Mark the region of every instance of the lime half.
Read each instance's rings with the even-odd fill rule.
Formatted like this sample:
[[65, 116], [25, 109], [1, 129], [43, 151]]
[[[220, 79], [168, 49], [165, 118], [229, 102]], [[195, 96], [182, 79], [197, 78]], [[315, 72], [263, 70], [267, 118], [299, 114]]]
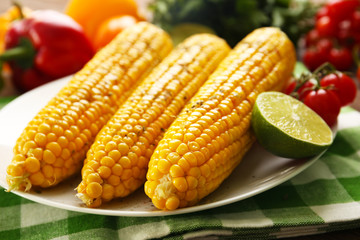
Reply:
[[288, 158], [304, 158], [313, 156], [319, 154], [330, 146], [333, 140], [333, 134], [331, 130], [322, 118], [303, 103], [296, 99], [288, 95], [278, 92], [265, 92], [258, 95], [253, 109], [251, 123], [255, 134], [259, 143], [267, 150], [275, 155]]

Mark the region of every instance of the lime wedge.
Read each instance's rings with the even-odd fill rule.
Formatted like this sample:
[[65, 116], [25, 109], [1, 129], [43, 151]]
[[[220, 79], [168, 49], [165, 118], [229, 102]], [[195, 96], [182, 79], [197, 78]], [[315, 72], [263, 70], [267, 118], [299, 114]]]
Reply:
[[179, 44], [181, 42], [188, 37], [194, 34], [201, 33], [206, 33], [215, 34], [214, 30], [204, 25], [195, 23], [182, 23], [173, 27], [171, 31], [169, 33], [175, 45]]
[[303, 103], [296, 99], [288, 95], [278, 92], [264, 92], [258, 96], [253, 108], [251, 121], [252, 127], [259, 143], [267, 150], [277, 156], [289, 158], [304, 158], [313, 156], [319, 154], [328, 148], [331, 144], [333, 140], [333, 134], [331, 130], [321, 117]]

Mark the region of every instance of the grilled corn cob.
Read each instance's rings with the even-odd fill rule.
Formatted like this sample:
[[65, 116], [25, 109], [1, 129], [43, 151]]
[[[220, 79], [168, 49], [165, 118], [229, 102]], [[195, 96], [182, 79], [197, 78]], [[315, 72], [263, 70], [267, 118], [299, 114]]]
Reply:
[[7, 179], [9, 190], [16, 189], [27, 191], [33, 186], [44, 187], [54, 186], [61, 181], [81, 170], [86, 153], [98, 132], [130, 94], [132, 88], [146, 76], [154, 66], [162, 60], [172, 49], [172, 43], [170, 37], [163, 31], [152, 24], [143, 22], [122, 32], [107, 46], [96, 55], [84, 68], [74, 75], [68, 84], [31, 120], [18, 139], [14, 148], [14, 156], [11, 163], [7, 169]]
[[193, 205], [216, 189], [230, 174], [239, 163], [254, 141], [254, 137], [249, 129], [252, 107], [258, 94], [268, 90], [281, 90], [291, 74], [295, 61], [295, 51], [292, 43], [283, 32], [276, 28], [260, 28], [251, 33], [236, 46], [185, 107], [177, 118], [168, 129], [152, 155], [145, 185], [145, 193], [151, 198], [154, 205], [159, 209], [172, 210]]
[[206, 80], [231, 49], [224, 40], [213, 35], [205, 34], [199, 34], [188, 38], [157, 66], [113, 116], [108, 123], [99, 133], [89, 151], [82, 172], [82, 180], [77, 189], [79, 198], [89, 207], [97, 207], [101, 204], [114, 198], [127, 196], [144, 184], [149, 160], [159, 140], [163, 135], [163, 131], [168, 127], [188, 101]]

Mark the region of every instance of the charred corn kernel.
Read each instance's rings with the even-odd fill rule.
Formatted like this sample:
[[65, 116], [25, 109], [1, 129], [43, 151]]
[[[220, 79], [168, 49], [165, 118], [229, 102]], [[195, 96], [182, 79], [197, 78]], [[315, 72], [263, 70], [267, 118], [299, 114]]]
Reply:
[[[107, 162], [97, 159], [99, 146], [105, 146], [106, 155], [101, 159], [112, 158], [116, 165], [106, 174], [99, 174], [103, 179], [102, 187], [109, 184], [115, 187], [115, 193], [106, 195], [101, 201], [108, 201], [112, 197], [124, 197], [136, 190], [145, 182], [148, 163], [155, 147], [176, 116], [186, 104], [187, 100], [191, 98], [231, 49], [224, 40], [212, 35], [201, 34], [190, 37], [181, 44], [154, 69], [98, 134], [95, 142], [91, 147], [87, 155], [87, 161], [98, 161], [101, 165], [100, 169], [108, 166]], [[185, 171], [179, 166], [170, 166], [181, 158], [181, 154], [186, 151], [178, 138], [170, 142], [168, 147], [175, 152], [167, 155], [167, 159], [162, 159], [163, 164], [149, 173], [155, 178], [170, 170], [175, 177], [179, 177], [179, 188], [183, 189], [187, 184], [183, 176]], [[92, 207], [94, 201], [100, 201], [87, 194], [87, 192], [79, 188], [77, 196], [88, 206]], [[172, 208], [179, 205], [178, 199], [167, 203]], [[90, 182], [84, 174], [81, 185]], [[85, 163], [83, 169], [91, 169]], [[117, 191], [116, 186], [122, 186]], [[179, 154], [175, 151], [179, 148]]]
[[[30, 122], [17, 141], [14, 150], [16, 156], [22, 156], [22, 160], [25, 164], [19, 166], [15, 157], [9, 167], [7, 178], [9, 189], [29, 190], [33, 186], [52, 186], [80, 170], [87, 151], [93, 142], [97, 133], [116, 111], [131, 93], [134, 88], [149, 74], [151, 69], [161, 61], [172, 49], [171, 39], [164, 31], [149, 23], [143, 22], [123, 32], [93, 58], [85, 67], [72, 77], [70, 81]], [[115, 160], [121, 155], [114, 151], [119, 143], [111, 142], [104, 147], [98, 156], [100, 159], [109, 153], [109, 157], [101, 161], [108, 169], [97, 169], [98, 173], [107, 179], [111, 174], [111, 167], [115, 164]], [[52, 173], [42, 168], [48, 164], [56, 169]], [[10, 170], [16, 165], [20, 170]], [[120, 153], [124, 153], [125, 149], [121, 148]], [[32, 159], [37, 158], [39, 163]]]
[[[286, 35], [276, 28], [261, 28], [251, 33], [234, 48], [185, 107], [169, 128], [155, 150], [149, 163], [149, 168], [145, 185], [145, 193], [151, 198], [154, 205], [158, 208], [166, 210], [172, 210], [178, 207], [185, 207], [193, 205], [216, 189], [239, 163], [254, 141], [254, 137], [249, 129], [252, 106], [258, 94], [263, 91], [274, 90], [281, 90], [292, 72], [295, 62], [295, 51], [293, 45]], [[181, 139], [180, 144], [177, 139]]]

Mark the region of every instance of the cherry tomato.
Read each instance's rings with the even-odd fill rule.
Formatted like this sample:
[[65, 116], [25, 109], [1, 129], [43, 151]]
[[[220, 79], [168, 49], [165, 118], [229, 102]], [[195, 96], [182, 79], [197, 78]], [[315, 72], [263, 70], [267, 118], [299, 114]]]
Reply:
[[316, 47], [320, 53], [326, 56], [327, 59], [328, 57], [328, 56], [330, 52], [330, 51], [333, 47], [333, 43], [331, 39], [327, 38], [322, 38], [324, 39], [321, 39], [317, 42]]
[[330, 90], [337, 94], [341, 104], [341, 106], [344, 106], [349, 104], [353, 102], [356, 96], [357, 91], [357, 87], [355, 83], [352, 78], [347, 75], [340, 72], [336, 73], [332, 73], [323, 77], [320, 81], [320, 85], [323, 87], [329, 87], [329, 91]]
[[350, 25], [351, 30], [356, 32], [360, 32], [360, 11], [355, 11], [352, 15], [350, 20], [351, 26]]
[[299, 96], [299, 100], [303, 100], [307, 95], [308, 94], [315, 89], [315, 88], [317, 84], [316, 80], [313, 80], [311, 79], [307, 81], [297, 90], [297, 92]]
[[296, 81], [291, 81], [287, 86], [284, 91], [285, 94], [289, 95], [295, 90], [296, 86]]
[[306, 35], [305, 38], [305, 46], [308, 47], [315, 45], [319, 40], [320, 38], [318, 31], [315, 29], [310, 30]]
[[319, 66], [327, 61], [327, 55], [321, 52], [316, 48], [312, 47], [314, 48], [309, 48], [305, 50], [303, 57], [303, 61], [307, 68], [311, 71], [315, 70]]
[[315, 24], [316, 26], [316, 28], [319, 34], [319, 36], [324, 37], [335, 37], [337, 33], [338, 29], [338, 23], [328, 16], [323, 16], [317, 20]]
[[308, 93], [315, 89], [318, 84], [317, 84], [316, 80], [312, 79], [311, 79], [307, 81], [295, 91], [295, 90], [297, 86], [297, 82], [295, 81], [291, 81], [288, 85], [284, 91], [285, 94], [291, 95], [296, 98], [300, 100], [303, 100]]
[[319, 32], [315, 29], [313, 29], [309, 31], [305, 36], [305, 46], [308, 47], [316, 45], [316, 44], [319, 40], [320, 39]]
[[355, 11], [358, 6], [360, 5], [360, 1], [358, 0], [332, 0], [334, 1], [330, 1], [326, 6], [328, 10], [328, 16], [335, 20], [335, 19], [340, 21], [345, 19], [349, 17], [349, 13], [350, 14]]
[[329, 14], [329, 10], [327, 6], [326, 5], [322, 7], [317, 11], [317, 12], [315, 16], [316, 21], [317, 20], [324, 16], [328, 16]]
[[309, 107], [322, 117], [326, 123], [330, 126], [333, 126], [336, 122], [338, 115], [339, 115], [341, 106], [340, 101], [336, 94], [332, 91], [330, 91], [323, 89], [317, 89], [319, 90], [314, 90], [307, 94], [303, 102]]
[[329, 57], [328, 59], [330, 63], [334, 65], [337, 70], [343, 71], [347, 70], [351, 67], [353, 63], [353, 59], [351, 51], [349, 49], [342, 47], [344, 48], [334, 48], [330, 50]]

